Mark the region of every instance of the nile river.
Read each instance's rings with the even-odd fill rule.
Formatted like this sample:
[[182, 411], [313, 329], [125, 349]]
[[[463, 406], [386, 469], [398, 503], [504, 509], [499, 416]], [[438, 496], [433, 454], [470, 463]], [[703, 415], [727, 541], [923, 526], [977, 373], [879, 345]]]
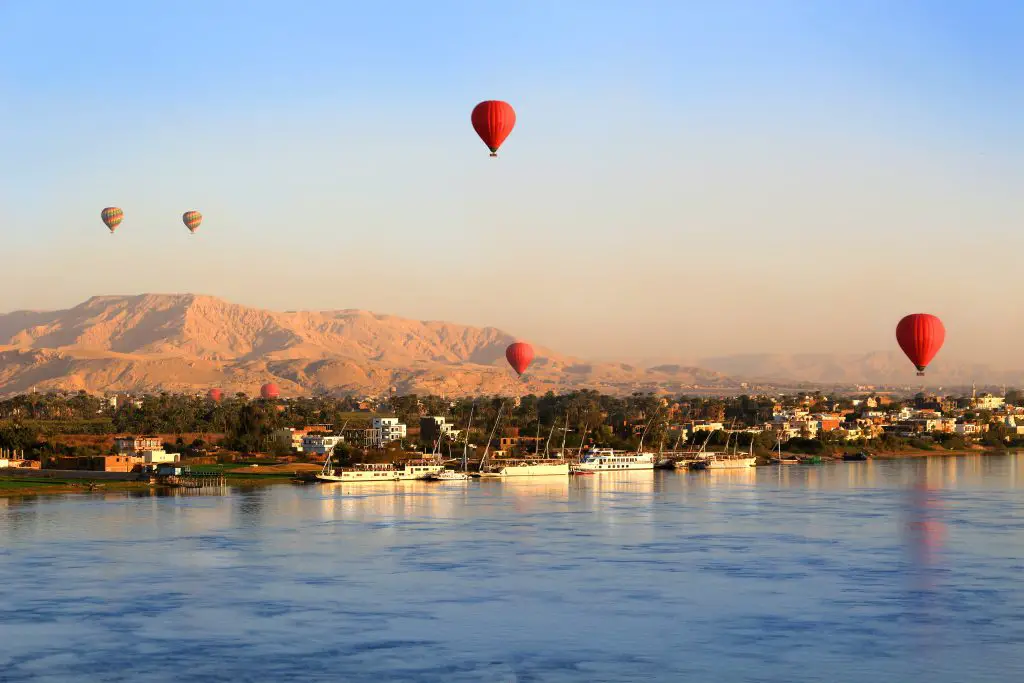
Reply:
[[0, 500], [0, 681], [486, 681], [903, 682], [1024, 681], [1024, 456], [959, 457], [758, 468], [741, 472], [644, 472], [500, 482], [277, 486], [212, 495], [88, 495]]

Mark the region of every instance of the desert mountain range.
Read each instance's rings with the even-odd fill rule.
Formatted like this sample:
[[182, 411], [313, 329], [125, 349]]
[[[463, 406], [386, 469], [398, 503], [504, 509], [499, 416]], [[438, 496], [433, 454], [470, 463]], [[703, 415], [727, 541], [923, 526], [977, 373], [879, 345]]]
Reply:
[[718, 373], [674, 365], [645, 369], [624, 364], [587, 362], [535, 346], [537, 357], [523, 381], [518, 381], [504, 359], [504, 350], [516, 338], [496, 328], [476, 328], [444, 322], [416, 321], [358, 310], [277, 312], [246, 307], [208, 296], [188, 294], [146, 294], [135, 296], [97, 296], [69, 310], [45, 312], [21, 311], [0, 315], [0, 394], [52, 389], [147, 392], [188, 392], [220, 387], [229, 392], [242, 391], [254, 396], [262, 382], [276, 381], [284, 397], [317, 393], [381, 395], [393, 387], [400, 393], [468, 394], [525, 393], [590, 388], [614, 394], [647, 389], [679, 392], [696, 386], [724, 386], [730, 382]]
[[[915, 386], [918, 382], [910, 365], [898, 350], [857, 355], [817, 354], [746, 354], [649, 365], [586, 361], [535, 346], [537, 357], [523, 381], [517, 380], [505, 362], [504, 350], [516, 337], [492, 327], [478, 328], [444, 322], [417, 321], [358, 310], [276, 312], [237, 305], [209, 296], [186, 294], [147, 294], [132, 296], [96, 296], [66, 311], [21, 311], [0, 315], [0, 395], [51, 389], [146, 392], [191, 392], [216, 387], [255, 395], [261, 383], [276, 381], [285, 397], [318, 393], [380, 395], [389, 391], [461, 395], [559, 392], [583, 387], [616, 394], [640, 391], [733, 393], [740, 389], [739, 382], [846, 384], [864, 383]], [[1024, 373], [1001, 372], [986, 366], [955, 363], [940, 357], [928, 371], [928, 385], [1024, 384]]]

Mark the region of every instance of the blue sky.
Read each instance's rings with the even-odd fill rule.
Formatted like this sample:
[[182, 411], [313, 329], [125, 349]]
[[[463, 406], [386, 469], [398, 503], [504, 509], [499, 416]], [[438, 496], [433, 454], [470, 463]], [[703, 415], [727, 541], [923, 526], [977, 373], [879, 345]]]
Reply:
[[[25, 284], [0, 291], [0, 309], [64, 307], [96, 294], [192, 290], [269, 308], [362, 308], [408, 316], [497, 326], [571, 354], [611, 357], [690, 357], [723, 352], [889, 349], [894, 322], [908, 310], [934, 311], [948, 321], [950, 353], [1012, 364], [1024, 319], [1003, 297], [1019, 283], [1024, 90], [1024, 4], [980, 1], [516, 2], [101, 2], [11, 0], [0, 5], [0, 201], [5, 206], [9, 280]], [[497, 160], [491, 160], [467, 122], [472, 104], [491, 97], [514, 104], [519, 122]], [[112, 239], [97, 218], [106, 204], [125, 208], [126, 222]], [[206, 220], [194, 238], [179, 222], [184, 210], [200, 209]]]

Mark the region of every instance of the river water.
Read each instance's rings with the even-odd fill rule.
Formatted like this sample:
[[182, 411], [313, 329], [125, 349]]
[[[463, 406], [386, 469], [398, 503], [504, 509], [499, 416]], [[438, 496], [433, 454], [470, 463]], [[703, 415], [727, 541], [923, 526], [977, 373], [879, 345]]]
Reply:
[[1024, 680], [1024, 455], [891, 460], [684, 474], [656, 472], [499, 482], [278, 486], [200, 495], [95, 495], [0, 499], [0, 681], [487, 681], [650, 681], [867, 682], [927, 680], [931, 683]]

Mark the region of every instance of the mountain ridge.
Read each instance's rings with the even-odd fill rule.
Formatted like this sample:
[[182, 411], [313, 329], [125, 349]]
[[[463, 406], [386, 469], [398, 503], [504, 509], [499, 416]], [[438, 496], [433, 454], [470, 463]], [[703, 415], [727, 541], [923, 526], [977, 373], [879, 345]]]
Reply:
[[226, 390], [253, 393], [263, 382], [276, 381], [285, 395], [304, 395], [316, 392], [378, 394], [388, 391], [464, 394], [521, 393], [590, 388], [614, 394], [642, 390], [680, 391], [697, 384], [723, 386], [732, 382], [718, 373], [683, 366], [647, 370], [620, 363], [593, 363], [535, 346], [537, 358], [522, 381], [516, 380], [504, 361], [504, 349], [518, 338], [495, 327], [472, 327], [444, 321], [419, 321], [356, 309], [280, 312], [234, 304], [212, 296], [197, 294], [97, 295], [72, 308], [56, 311], [16, 311], [0, 316], [0, 392], [9, 394], [36, 389], [150, 391], [197, 391], [217, 386]]

